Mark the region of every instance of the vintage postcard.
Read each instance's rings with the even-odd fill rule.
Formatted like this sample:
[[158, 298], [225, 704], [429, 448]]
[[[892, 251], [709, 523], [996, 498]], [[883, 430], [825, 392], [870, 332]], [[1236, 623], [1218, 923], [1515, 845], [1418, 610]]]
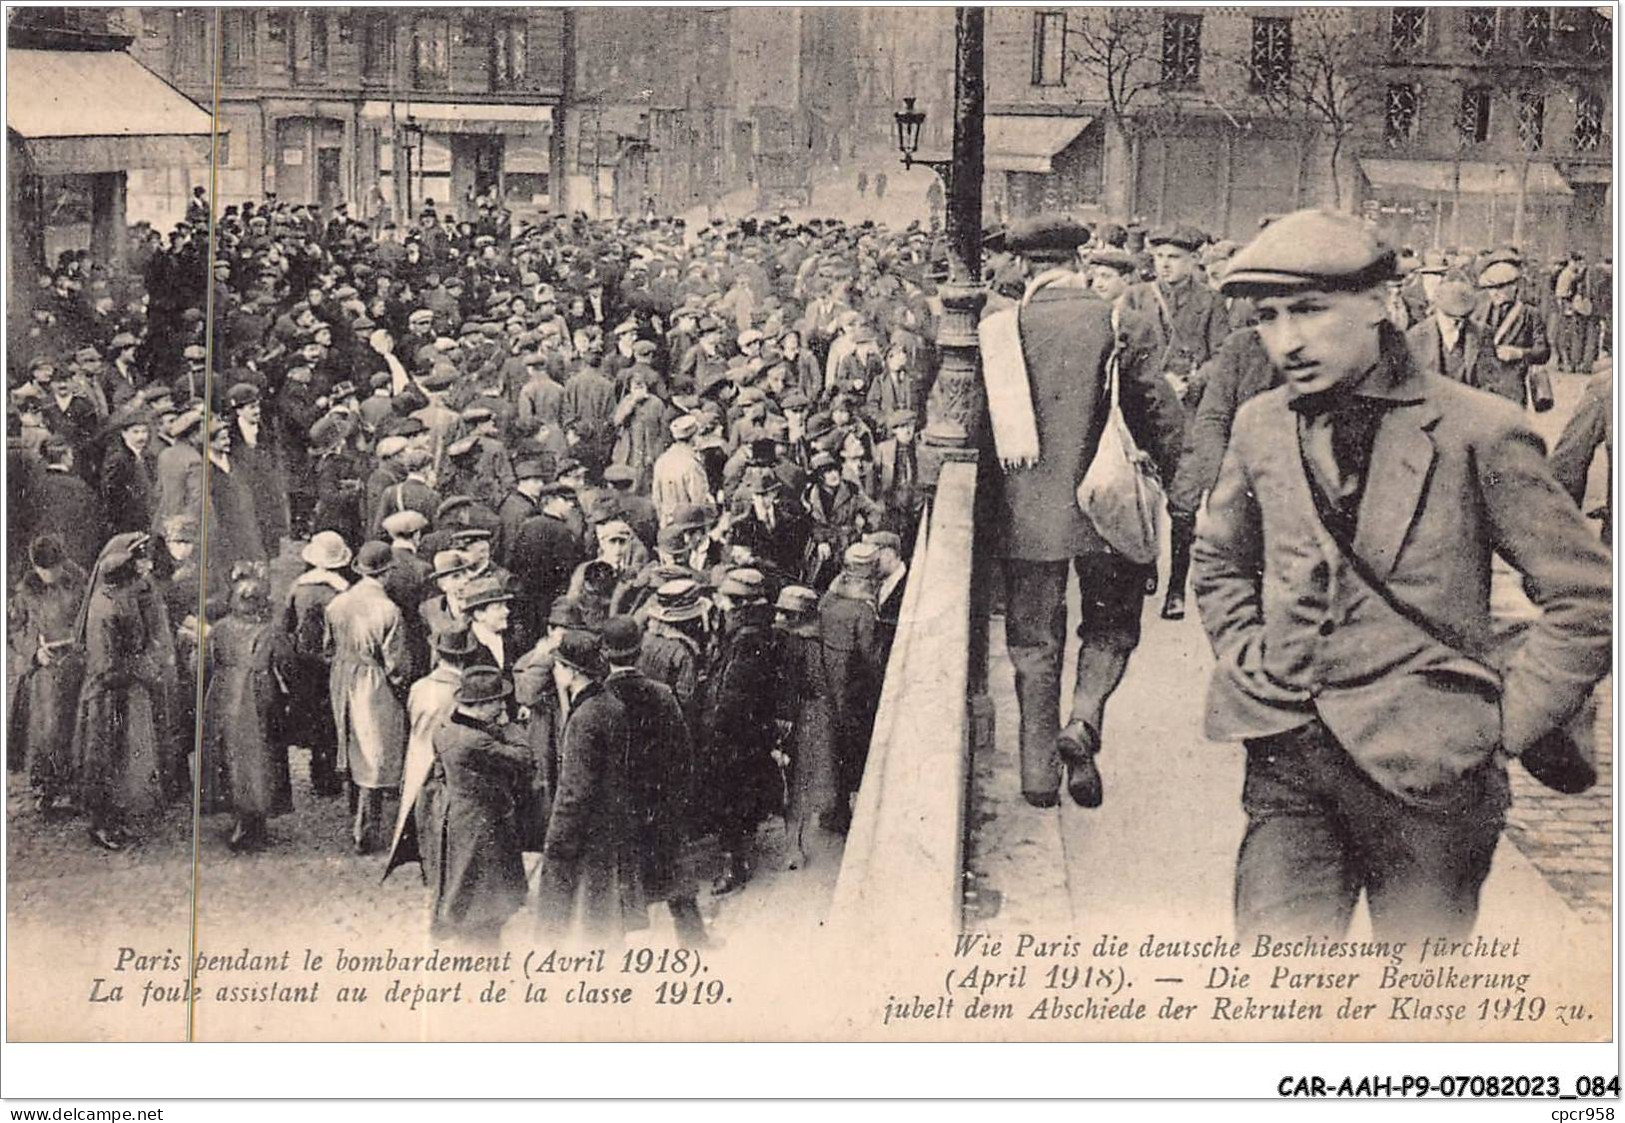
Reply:
[[[1614, 10], [1609, 7], [51, 7], [6, 6], [7, 478], [6, 1038], [15, 1042], [1607, 1042], [1615, 1026], [1612, 471]], [[1616, 1098], [1617, 1073], [1485, 1065], [1387, 1095]], [[1333, 1096], [1309, 1078], [1258, 1095]]]

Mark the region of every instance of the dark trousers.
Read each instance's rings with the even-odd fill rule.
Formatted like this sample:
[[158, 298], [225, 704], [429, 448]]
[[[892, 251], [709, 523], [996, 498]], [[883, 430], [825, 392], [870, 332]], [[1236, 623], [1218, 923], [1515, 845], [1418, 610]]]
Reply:
[[1235, 888], [1236, 934], [1246, 940], [1262, 933], [1283, 937], [1344, 935], [1362, 889], [1366, 895], [1375, 937], [1386, 939], [1465, 935], [1476, 921], [1480, 888], [1490, 869], [1509, 801], [1507, 778], [1499, 764], [1490, 762], [1468, 773], [1423, 806], [1406, 802], [1371, 781], [1318, 718], [1295, 730], [1249, 742], [1242, 802], [1249, 821], [1238, 858]]
[[1183, 597], [1186, 593], [1191, 562], [1191, 552], [1195, 531], [1195, 515], [1177, 511], [1170, 511], [1170, 562], [1167, 595], [1177, 595]]
[[1077, 572], [1081, 594], [1078, 665], [1072, 692], [1071, 720], [1087, 723], [1098, 735], [1102, 730], [1106, 702], [1121, 680], [1129, 658], [1138, 643], [1147, 569], [1110, 554], [1091, 554], [1064, 561], [1029, 561], [1004, 558], [1006, 643], [1014, 670], [1020, 717], [1020, 752], [1023, 791], [1032, 794], [1055, 794], [1059, 786], [1059, 763], [1055, 743], [1060, 730], [1060, 696], [1067, 618], [1066, 592], [1069, 568]]

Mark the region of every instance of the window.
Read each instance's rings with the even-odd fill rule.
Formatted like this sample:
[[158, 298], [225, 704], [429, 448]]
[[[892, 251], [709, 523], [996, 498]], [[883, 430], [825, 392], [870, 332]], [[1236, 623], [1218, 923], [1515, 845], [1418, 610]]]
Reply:
[[256, 13], [249, 9], [223, 9], [222, 20], [222, 66], [227, 75], [244, 75], [252, 68], [255, 52], [256, 24]]
[[200, 71], [206, 68], [210, 55], [210, 31], [209, 12], [204, 9], [188, 9], [180, 12], [176, 18], [177, 60], [180, 68], [187, 71]]
[[413, 84], [421, 88], [432, 89], [444, 89], [448, 83], [449, 64], [450, 20], [443, 16], [420, 16], [413, 23]]
[[1463, 145], [1481, 144], [1487, 141], [1489, 132], [1491, 92], [1488, 87], [1476, 86], [1463, 89], [1457, 123], [1459, 138]]
[[294, 67], [295, 55], [294, 37], [292, 31], [292, 13], [287, 11], [273, 11], [268, 14], [267, 36], [269, 41], [280, 45], [283, 64], [290, 69]]
[[374, 12], [364, 15], [362, 54], [363, 77], [370, 81], [386, 81], [394, 70], [395, 52], [395, 31], [393, 21], [389, 15]]
[[328, 22], [326, 14], [319, 11], [311, 11], [308, 16], [309, 51], [310, 69], [318, 73], [325, 73], [328, 65], [329, 40], [328, 35]]
[[1200, 44], [1202, 21], [1201, 15], [1181, 14], [1166, 14], [1162, 20], [1161, 65], [1162, 82], [1177, 86], [1192, 86], [1200, 81]]
[[1549, 8], [1528, 7], [1520, 9], [1521, 25], [1520, 44], [1524, 53], [1532, 55], [1546, 54], [1550, 46], [1551, 24], [1551, 13]]
[[490, 73], [492, 89], [509, 89], [524, 86], [527, 70], [527, 20], [523, 17], [498, 20], [491, 38]]
[[1602, 59], [1610, 56], [1612, 35], [1612, 20], [1596, 9], [1586, 9], [1585, 35], [1583, 50], [1585, 55], [1590, 58]]
[[1417, 7], [1392, 8], [1390, 19], [1390, 51], [1396, 54], [1413, 54], [1422, 51], [1426, 38], [1426, 9]]
[[1290, 19], [1277, 17], [1255, 17], [1252, 22], [1252, 33], [1249, 80], [1249, 88], [1255, 93], [1279, 93], [1285, 90], [1290, 82], [1292, 69], [1292, 28]]
[[1037, 12], [1034, 18], [1032, 84], [1040, 86], [1058, 86], [1065, 84], [1065, 50], [1066, 12]]
[[1573, 144], [1575, 150], [1585, 152], [1597, 151], [1600, 147], [1603, 135], [1604, 99], [1594, 91], [1580, 90], [1576, 97], [1576, 109]]
[[1419, 99], [1418, 86], [1407, 83], [1395, 83], [1387, 86], [1384, 131], [1385, 141], [1393, 148], [1410, 141], [1415, 132]]
[[1538, 151], [1543, 147], [1544, 137], [1544, 117], [1545, 95], [1537, 91], [1521, 91], [1518, 96], [1518, 133], [1520, 142], [1526, 151]]
[[1477, 56], [1486, 57], [1493, 49], [1496, 41], [1497, 25], [1497, 10], [1493, 8], [1473, 8], [1466, 11], [1466, 35], [1469, 47]]

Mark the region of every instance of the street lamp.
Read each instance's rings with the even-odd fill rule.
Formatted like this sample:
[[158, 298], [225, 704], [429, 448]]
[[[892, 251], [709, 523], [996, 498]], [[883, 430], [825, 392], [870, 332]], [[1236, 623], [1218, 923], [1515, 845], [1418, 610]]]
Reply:
[[401, 127], [403, 146], [405, 153], [405, 218], [408, 225], [415, 221], [412, 193], [412, 153], [414, 148], [422, 146], [423, 128], [410, 113]]
[[925, 112], [916, 108], [916, 97], [904, 97], [904, 109], [895, 114], [899, 150], [904, 168], [909, 169], [916, 165], [925, 166], [936, 172], [943, 181], [945, 189], [949, 186], [952, 167], [952, 159], [917, 159], [920, 137], [926, 117]]

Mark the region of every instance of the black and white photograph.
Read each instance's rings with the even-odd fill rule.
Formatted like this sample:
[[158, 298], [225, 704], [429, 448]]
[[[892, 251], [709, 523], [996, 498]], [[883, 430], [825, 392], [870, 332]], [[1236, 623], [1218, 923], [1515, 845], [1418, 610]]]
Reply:
[[[1614, 6], [44, 6], [5, 4], [6, 584], [5, 1036], [12, 1042], [1616, 1042], [1613, 698]], [[1470, 1070], [1413, 1062], [1406, 1096], [1618, 1098], [1618, 1070], [1496, 1061]], [[1249, 1096], [1376, 1095], [1280, 1078]]]

